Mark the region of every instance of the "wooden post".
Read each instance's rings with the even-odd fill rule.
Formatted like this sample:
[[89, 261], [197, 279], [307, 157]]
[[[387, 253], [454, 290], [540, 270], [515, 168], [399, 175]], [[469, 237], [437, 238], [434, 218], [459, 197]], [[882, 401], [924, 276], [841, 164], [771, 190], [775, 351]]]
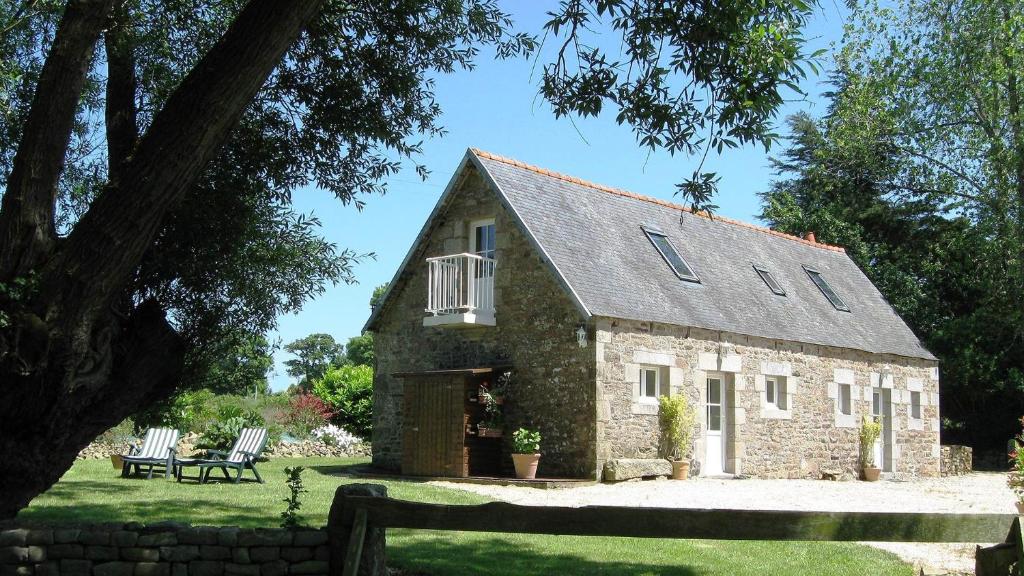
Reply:
[[[1022, 545], [1022, 532], [1020, 524], [1020, 516], [1013, 521], [1009, 532], [1004, 542], [991, 547], [983, 548], [979, 546], [976, 549], [976, 559], [975, 576], [1006, 576], [1010, 574], [1021, 575], [1022, 558], [1024, 558], [1024, 545]], [[1010, 571], [1015, 563], [1017, 568]]]
[[385, 528], [373, 526], [367, 522], [367, 513], [365, 509], [353, 505], [351, 499], [355, 497], [364, 501], [368, 499], [387, 498], [387, 490], [385, 486], [372, 484], [351, 484], [340, 486], [336, 491], [327, 522], [330, 552], [329, 573], [333, 576], [386, 576], [385, 541]]
[[360, 563], [367, 524], [367, 513], [365, 507], [356, 509], [344, 560], [342, 576], [358, 576], [358, 571]]

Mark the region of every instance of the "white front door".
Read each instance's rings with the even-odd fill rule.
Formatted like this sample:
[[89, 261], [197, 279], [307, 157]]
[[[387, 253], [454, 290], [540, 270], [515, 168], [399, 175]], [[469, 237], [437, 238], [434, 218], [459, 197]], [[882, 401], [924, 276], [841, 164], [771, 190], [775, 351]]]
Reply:
[[723, 432], [726, 424], [725, 417], [725, 398], [724, 381], [721, 376], [708, 376], [706, 383], [705, 446], [705, 456], [702, 473], [704, 475], [715, 475], [723, 473], [725, 452], [724, 447], [725, 436]]
[[885, 472], [893, 472], [892, 455], [893, 451], [892, 440], [892, 425], [891, 390], [884, 388], [874, 388], [872, 398], [872, 415], [881, 425], [881, 433], [875, 443], [873, 451], [875, 466], [880, 468]]

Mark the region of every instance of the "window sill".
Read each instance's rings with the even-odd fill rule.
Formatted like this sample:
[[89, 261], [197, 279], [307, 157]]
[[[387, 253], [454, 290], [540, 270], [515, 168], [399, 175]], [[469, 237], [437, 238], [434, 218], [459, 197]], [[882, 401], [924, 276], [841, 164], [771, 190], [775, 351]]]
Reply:
[[857, 428], [858, 424], [857, 417], [853, 414], [844, 414], [837, 412], [835, 415], [835, 426], [841, 428]]
[[659, 412], [659, 405], [656, 400], [655, 402], [640, 400], [635, 400], [631, 406], [631, 413], [637, 415], [657, 415]]
[[788, 409], [783, 410], [773, 405], [763, 405], [761, 411], [761, 417], [765, 419], [783, 419], [785, 420], [792, 419], [792, 411]]

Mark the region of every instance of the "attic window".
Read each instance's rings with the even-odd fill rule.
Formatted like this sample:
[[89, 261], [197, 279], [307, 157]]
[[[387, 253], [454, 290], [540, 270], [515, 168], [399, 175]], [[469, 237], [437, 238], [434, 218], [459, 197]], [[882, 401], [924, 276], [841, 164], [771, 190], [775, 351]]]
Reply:
[[850, 312], [850, 309], [824, 278], [819, 271], [806, 267], [803, 267], [811, 279], [836, 309], [841, 311]]
[[774, 294], [782, 296], [786, 295], [785, 291], [769, 271], [757, 265], [752, 266], [765, 283]]
[[664, 233], [657, 229], [645, 227], [642, 228], [648, 238], [665, 260], [676, 275], [683, 280], [699, 283], [699, 279], [692, 269], [681, 256]]

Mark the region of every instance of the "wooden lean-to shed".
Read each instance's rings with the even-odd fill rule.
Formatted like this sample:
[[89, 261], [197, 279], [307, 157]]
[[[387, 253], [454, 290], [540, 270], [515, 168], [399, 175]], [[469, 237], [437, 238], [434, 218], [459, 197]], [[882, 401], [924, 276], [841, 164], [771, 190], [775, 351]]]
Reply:
[[402, 450], [401, 470], [403, 475], [449, 477], [498, 476], [502, 470], [502, 454], [503, 446], [501, 437], [478, 437], [476, 427], [485, 417], [484, 408], [478, 400], [478, 392], [482, 384], [485, 388], [498, 372], [495, 368], [472, 368], [466, 369], [395, 373], [394, 377], [403, 379]]

